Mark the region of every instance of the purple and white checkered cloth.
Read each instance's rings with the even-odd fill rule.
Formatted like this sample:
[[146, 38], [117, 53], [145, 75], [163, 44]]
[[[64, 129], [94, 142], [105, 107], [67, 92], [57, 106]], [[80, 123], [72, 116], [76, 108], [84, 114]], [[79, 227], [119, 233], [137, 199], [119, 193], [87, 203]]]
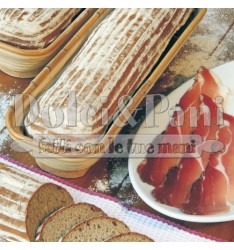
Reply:
[[[159, 216], [154, 215], [128, 206], [124, 204], [119, 200], [110, 196], [98, 193], [79, 187], [64, 180], [60, 178], [44, 172], [44, 171], [28, 166], [7, 157], [3, 155], [0, 155], [0, 162], [8, 165], [14, 168], [18, 169], [36, 179], [47, 182], [52, 182], [56, 184], [60, 185], [68, 190], [73, 197], [76, 203], [81, 202], [85, 202], [96, 205], [98, 207], [99, 207], [110, 216], [118, 219], [125, 222], [129, 226], [132, 231], [138, 232], [146, 235], [158, 242], [186, 242], [211, 241], [220, 241], [222, 240], [194, 231], [186, 228], [180, 225], [165, 219]], [[1, 234], [0, 239], [1, 241]]]

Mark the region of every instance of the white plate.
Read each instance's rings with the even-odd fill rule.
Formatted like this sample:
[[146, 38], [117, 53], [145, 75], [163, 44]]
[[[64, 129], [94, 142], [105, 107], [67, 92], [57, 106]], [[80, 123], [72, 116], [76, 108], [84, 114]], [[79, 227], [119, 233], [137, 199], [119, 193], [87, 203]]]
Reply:
[[[170, 217], [185, 221], [205, 223], [218, 222], [229, 221], [234, 220], [234, 210], [224, 214], [210, 215], [189, 215], [184, 213], [178, 209], [170, 206], [164, 205], [156, 201], [153, 197], [151, 193], [154, 188], [150, 185], [142, 182], [137, 171], [137, 167], [145, 157], [145, 155], [141, 158], [137, 158], [132, 154], [130, 154], [128, 163], [129, 173], [130, 179], [134, 188], [143, 201], [151, 207], [161, 213]], [[148, 114], [147, 118], [154, 117], [156, 123], [159, 127], [146, 127], [145, 123], [144, 121], [136, 135], [132, 143], [142, 143], [142, 135], [154, 135], [161, 134], [165, 129], [168, 123], [168, 113], [166, 112], [160, 114], [156, 114], [156, 112], [161, 107], [158, 107], [162, 105], [158, 105]], [[227, 87], [233, 91], [234, 87], [234, 61], [220, 66], [213, 69], [212, 71], [216, 73]], [[191, 79], [168, 95], [169, 105], [171, 107], [175, 106], [183, 95], [192, 84], [195, 80]], [[154, 140], [154, 136], [144, 136], [144, 143], [150, 143]], [[233, 113], [231, 114], [234, 115], [234, 110], [233, 107], [231, 111], [229, 108], [229, 113]], [[229, 106], [234, 106], [234, 104]]]

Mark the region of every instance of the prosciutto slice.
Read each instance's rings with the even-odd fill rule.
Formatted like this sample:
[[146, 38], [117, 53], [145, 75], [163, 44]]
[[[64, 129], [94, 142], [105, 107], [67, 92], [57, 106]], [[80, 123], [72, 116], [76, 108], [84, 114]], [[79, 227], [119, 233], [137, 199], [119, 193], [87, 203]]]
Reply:
[[[174, 113], [172, 121], [168, 126], [165, 132], [165, 135], [171, 135], [180, 136], [181, 140], [180, 143], [183, 144], [183, 135], [188, 135], [192, 133], [196, 126], [196, 118], [199, 114], [199, 107], [201, 104], [201, 94], [209, 97], [215, 101], [218, 97], [221, 100], [217, 100], [224, 105], [224, 101], [228, 94], [228, 90], [224, 87], [219, 79], [211, 73], [208, 69], [204, 67], [200, 67], [195, 78], [195, 81], [193, 85], [182, 97], [179, 102], [178, 106], [182, 112], [176, 112]], [[149, 159], [143, 163], [139, 166], [138, 171], [143, 181], [155, 186], [160, 186], [164, 182], [167, 175], [171, 168], [177, 167], [180, 163], [181, 159], [177, 157], [172, 157], [168, 158], [156, 156], [153, 160]], [[160, 142], [164, 144], [164, 141]]]
[[218, 133], [218, 140], [224, 144], [224, 149], [220, 152], [213, 153], [210, 158], [208, 165], [205, 170], [203, 175], [197, 181], [192, 188], [190, 197], [188, 201], [182, 205], [182, 209], [187, 213], [192, 214], [212, 214], [224, 212], [228, 211], [233, 204], [234, 206], [234, 156], [233, 158], [234, 150], [234, 117], [224, 114], [225, 121], [225, 125], [221, 127]]
[[[167, 175], [166, 179], [173, 179], [173, 183], [168, 184], [169, 181], [167, 180], [160, 186], [155, 189], [153, 195], [154, 193], [155, 198], [161, 202], [175, 207], [179, 207], [188, 200], [192, 186], [195, 181], [199, 179], [202, 173], [205, 169], [209, 162], [209, 159], [213, 149], [209, 146], [204, 148], [204, 141], [207, 145], [210, 140], [210, 143], [214, 143], [217, 138], [217, 131], [219, 128], [219, 118], [217, 114], [218, 107], [212, 100], [212, 99], [206, 96], [203, 96], [203, 102], [200, 108], [201, 110], [197, 128], [193, 131], [193, 135], [199, 135], [203, 139], [203, 143], [199, 144], [196, 149], [198, 157], [184, 157], [181, 161], [177, 168]], [[167, 187], [170, 186], [170, 189]]]
[[[172, 121], [168, 126], [164, 134], [177, 136], [183, 145], [185, 135], [198, 136], [202, 139], [201, 145], [196, 145], [196, 149], [197, 157], [188, 157], [186, 154], [182, 157], [161, 157], [149, 158], [140, 164], [138, 171], [142, 180], [154, 186], [153, 196], [160, 202], [169, 205], [180, 208], [185, 212], [191, 214], [212, 214], [227, 211], [234, 202], [234, 156], [234, 145], [232, 132], [234, 132], [234, 117], [223, 113], [229, 91], [213, 73], [202, 66], [198, 71], [193, 86], [184, 94], [176, 108], [180, 108], [183, 112], [174, 112]], [[165, 135], [160, 143], [167, 142], [168, 138]]]

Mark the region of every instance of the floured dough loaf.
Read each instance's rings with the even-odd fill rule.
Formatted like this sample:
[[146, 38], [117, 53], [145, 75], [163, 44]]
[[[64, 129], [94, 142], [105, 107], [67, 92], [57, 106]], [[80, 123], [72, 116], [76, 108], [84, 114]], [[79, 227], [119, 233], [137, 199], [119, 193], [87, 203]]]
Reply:
[[[86, 42], [67, 67], [53, 86], [44, 93], [38, 100], [39, 108], [39, 114], [35, 120], [35, 113], [30, 112], [26, 118], [25, 123], [27, 133], [32, 137], [43, 134], [58, 135], [62, 135], [61, 139], [84, 139], [90, 142], [96, 142], [100, 139], [93, 136], [103, 134], [107, 125], [113, 117], [114, 113], [119, 109], [119, 104], [123, 96], [132, 94], [135, 89], [141, 84], [157, 62], [169, 43], [171, 39], [176, 32], [188, 19], [193, 9], [143, 9], [115, 9], [92, 33]], [[53, 108], [57, 108], [61, 111], [56, 115]], [[43, 112], [50, 106], [48, 114]]]
[[13, 9], [15, 8], [8, 9], [2, 8], [4, 9], [0, 9], [0, 41], [4, 42], [13, 46], [25, 49], [41, 49], [47, 47], [56, 37], [60, 35], [63, 30], [70, 24], [74, 16], [79, 13], [81, 9], [70, 8], [66, 9], [55, 9], [51, 8], [45, 9]]
[[46, 217], [58, 209], [73, 203], [73, 200], [70, 194], [63, 188], [54, 184], [41, 182], [27, 175], [20, 171], [0, 163], [0, 236], [8, 241], [34, 241], [36, 231], [39, 225], [43, 222]]

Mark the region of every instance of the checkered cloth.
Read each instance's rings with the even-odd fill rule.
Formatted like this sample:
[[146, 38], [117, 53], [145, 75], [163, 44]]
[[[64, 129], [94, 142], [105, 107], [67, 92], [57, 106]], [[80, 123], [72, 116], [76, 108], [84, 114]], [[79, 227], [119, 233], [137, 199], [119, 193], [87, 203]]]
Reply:
[[160, 241], [165, 242], [167, 241], [172, 242], [182, 242], [189, 241], [187, 242], [196, 241], [194, 242], [203, 241], [218, 241], [220, 240], [207, 235], [188, 229], [163, 218], [145, 212], [126, 205], [118, 199], [109, 196], [84, 189], [61, 179], [45, 172], [23, 164], [16, 161], [0, 154], [0, 163], [4, 163], [14, 168], [18, 169], [36, 179], [46, 182], [52, 182], [56, 184], [60, 185], [67, 189], [73, 197], [76, 203], [81, 202], [86, 202], [94, 205], [100, 208], [110, 216], [118, 219], [125, 222], [129, 226], [132, 231], [138, 232], [146, 235], [158, 242]]

